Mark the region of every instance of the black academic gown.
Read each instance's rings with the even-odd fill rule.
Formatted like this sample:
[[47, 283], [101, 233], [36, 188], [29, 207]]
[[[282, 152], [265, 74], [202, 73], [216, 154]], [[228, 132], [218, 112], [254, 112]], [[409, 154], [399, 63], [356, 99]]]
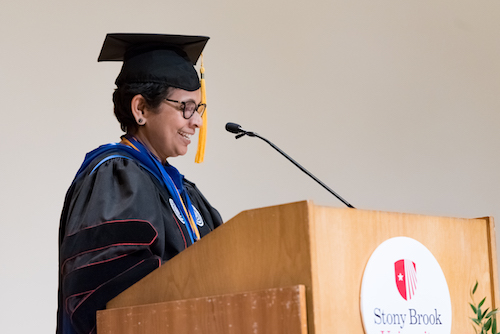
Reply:
[[[59, 241], [60, 245], [59, 304], [57, 334], [86, 334], [95, 332], [95, 315], [97, 310], [104, 309], [107, 302], [190, 245], [191, 241], [185, 223], [176, 208], [168, 192], [154, 176], [133, 159], [120, 157], [106, 160], [100, 155], [75, 180], [67, 193], [61, 219]], [[183, 184], [192, 202], [200, 235], [204, 236], [223, 223], [219, 213], [212, 207], [193, 183], [183, 178]], [[98, 163], [102, 163], [94, 170]]]

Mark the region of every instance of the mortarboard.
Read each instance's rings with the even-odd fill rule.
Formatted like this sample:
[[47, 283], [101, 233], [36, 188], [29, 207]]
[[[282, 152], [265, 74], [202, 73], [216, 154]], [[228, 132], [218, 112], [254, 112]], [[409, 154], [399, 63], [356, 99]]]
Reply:
[[209, 37], [197, 36], [155, 34], [143, 34], [113, 33], [106, 36], [98, 61], [123, 61], [122, 69], [116, 80], [116, 84], [148, 82], [163, 83], [176, 88], [192, 91], [200, 88], [199, 77], [194, 67]]

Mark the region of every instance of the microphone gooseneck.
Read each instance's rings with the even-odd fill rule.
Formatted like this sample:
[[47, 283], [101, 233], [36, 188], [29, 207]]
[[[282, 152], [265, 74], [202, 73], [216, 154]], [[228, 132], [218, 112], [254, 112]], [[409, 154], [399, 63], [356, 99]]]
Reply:
[[270, 141], [254, 132], [246, 131], [241, 128], [241, 126], [235, 123], [227, 123], [225, 128], [229, 132], [236, 134], [235, 138], [238, 139], [246, 135], [252, 137], [257, 137], [269, 144], [272, 147], [291, 162], [297, 167], [309, 176], [338, 199], [345, 204], [348, 208], [356, 208], [349, 203], [339, 195], [320, 180], [302, 166]]

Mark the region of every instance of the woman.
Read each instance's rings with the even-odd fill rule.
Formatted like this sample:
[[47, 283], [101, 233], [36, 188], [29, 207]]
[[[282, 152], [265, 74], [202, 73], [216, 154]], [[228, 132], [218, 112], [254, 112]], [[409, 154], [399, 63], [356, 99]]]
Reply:
[[124, 64], [116, 82], [117, 87], [113, 96], [115, 115], [126, 133], [120, 143], [104, 145], [88, 154], [67, 193], [61, 218], [60, 233], [60, 270], [59, 287], [58, 334], [95, 333], [95, 314], [111, 299], [222, 223], [220, 215], [208, 202], [196, 187], [167, 162], [167, 158], [186, 154], [191, 136], [203, 125], [202, 117], [206, 107], [201, 101], [200, 81], [194, 66], [208, 38], [193, 36], [135, 34], [107, 34], [99, 60], [123, 60]]

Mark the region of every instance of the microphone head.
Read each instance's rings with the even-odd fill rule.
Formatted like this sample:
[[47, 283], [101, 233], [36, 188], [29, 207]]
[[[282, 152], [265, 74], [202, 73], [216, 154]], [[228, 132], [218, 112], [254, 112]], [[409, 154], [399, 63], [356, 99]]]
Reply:
[[240, 125], [237, 125], [239, 124], [229, 122], [229, 123], [226, 124], [225, 129], [229, 132], [236, 134], [243, 132]]

